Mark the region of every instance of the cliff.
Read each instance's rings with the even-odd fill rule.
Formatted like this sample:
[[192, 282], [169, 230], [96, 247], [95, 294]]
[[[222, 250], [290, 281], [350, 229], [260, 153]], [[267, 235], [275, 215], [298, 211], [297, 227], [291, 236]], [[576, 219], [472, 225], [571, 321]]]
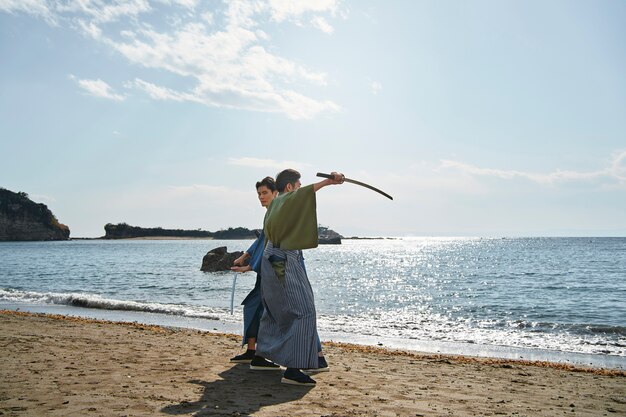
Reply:
[[14, 192], [0, 187], [0, 241], [32, 241], [65, 240], [69, 239], [70, 231], [68, 227], [60, 223], [45, 204], [36, 203], [31, 200], [25, 192]]

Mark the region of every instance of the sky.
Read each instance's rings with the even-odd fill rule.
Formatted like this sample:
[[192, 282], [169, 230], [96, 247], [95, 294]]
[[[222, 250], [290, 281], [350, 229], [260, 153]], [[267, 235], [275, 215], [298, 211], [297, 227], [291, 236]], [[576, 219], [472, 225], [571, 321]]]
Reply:
[[337, 171], [392, 194], [394, 201], [352, 183], [324, 188], [317, 193], [318, 222], [346, 236], [626, 236], [626, 2], [619, 0], [587, 1], [317, 0], [305, 1], [93, 0], [0, 0], [0, 187], [28, 193], [32, 200], [46, 204], [75, 237], [104, 236], [104, 224], [125, 222], [136, 226], [217, 231], [230, 227], [261, 228], [264, 212], [256, 197], [255, 182], [289, 167], [301, 171], [303, 185], [318, 181], [315, 173]]

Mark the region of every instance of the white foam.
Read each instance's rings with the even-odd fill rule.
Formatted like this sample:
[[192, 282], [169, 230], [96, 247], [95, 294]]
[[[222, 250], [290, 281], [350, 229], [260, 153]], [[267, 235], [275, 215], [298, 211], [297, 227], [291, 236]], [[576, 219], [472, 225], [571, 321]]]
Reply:
[[213, 309], [200, 306], [186, 306], [156, 303], [145, 303], [128, 300], [121, 300], [105, 298], [99, 295], [86, 293], [54, 293], [50, 292], [44, 293], [6, 289], [0, 289], [0, 302], [13, 303], [24, 303], [45, 304], [64, 305], [96, 309], [145, 312], [201, 318], [213, 320], [219, 320], [219, 313]]

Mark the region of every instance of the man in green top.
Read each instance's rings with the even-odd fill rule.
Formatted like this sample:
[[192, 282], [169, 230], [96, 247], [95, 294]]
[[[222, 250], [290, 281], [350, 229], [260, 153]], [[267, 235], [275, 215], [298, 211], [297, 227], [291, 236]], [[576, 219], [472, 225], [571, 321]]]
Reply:
[[261, 265], [262, 284], [262, 296], [265, 310], [261, 319], [257, 344], [257, 354], [286, 367], [281, 383], [313, 386], [316, 382], [301, 370], [321, 371], [328, 370], [328, 366], [322, 354], [316, 323], [316, 314], [313, 292], [307, 276], [301, 250], [316, 247], [318, 243], [316, 205], [316, 192], [327, 185], [342, 184], [345, 177], [341, 174], [333, 172], [333, 177], [301, 188], [300, 175], [297, 171], [289, 169], [281, 172], [276, 178], [276, 186], [279, 194], [268, 207], [264, 222], [264, 231], [267, 242]]

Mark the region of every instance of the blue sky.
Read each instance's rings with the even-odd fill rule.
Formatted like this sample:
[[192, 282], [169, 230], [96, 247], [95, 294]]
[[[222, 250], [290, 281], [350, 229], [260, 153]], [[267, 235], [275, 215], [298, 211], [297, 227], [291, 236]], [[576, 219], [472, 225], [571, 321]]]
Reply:
[[138, 226], [214, 230], [233, 226], [260, 227], [264, 212], [255, 197], [254, 182], [290, 166], [303, 173], [303, 184], [316, 181], [315, 173], [336, 170], [379, 187], [394, 196], [394, 202], [351, 184], [323, 189], [318, 196], [318, 221], [348, 236], [626, 236], [626, 1], [271, 1], [122, 0], [115, 2], [93, 1], [0, 0], [0, 187], [26, 192], [36, 201], [46, 203], [77, 238], [102, 236], [104, 224], [123, 222]]

